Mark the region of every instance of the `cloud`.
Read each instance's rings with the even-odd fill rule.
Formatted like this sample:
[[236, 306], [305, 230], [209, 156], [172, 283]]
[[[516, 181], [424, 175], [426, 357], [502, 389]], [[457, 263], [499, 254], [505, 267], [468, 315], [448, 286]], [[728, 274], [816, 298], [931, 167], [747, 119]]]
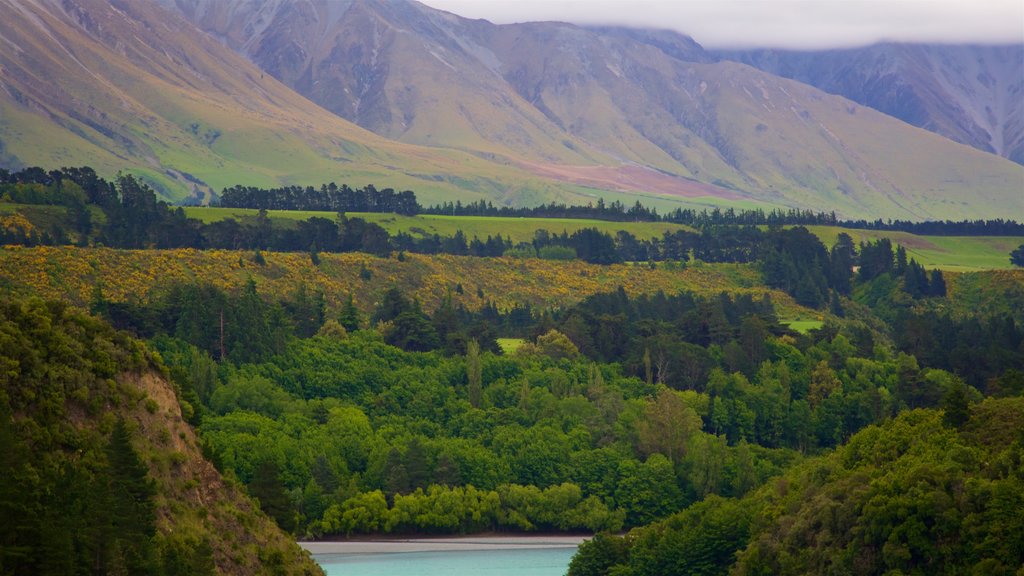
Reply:
[[1024, 3], [1019, 0], [424, 0], [428, 5], [469, 18], [483, 18], [496, 23], [554, 20], [593, 25], [620, 25], [636, 27], [672, 29], [690, 35], [707, 48], [754, 47], [793, 48], [823, 48], [856, 46], [885, 41], [947, 43], [1024, 43]]

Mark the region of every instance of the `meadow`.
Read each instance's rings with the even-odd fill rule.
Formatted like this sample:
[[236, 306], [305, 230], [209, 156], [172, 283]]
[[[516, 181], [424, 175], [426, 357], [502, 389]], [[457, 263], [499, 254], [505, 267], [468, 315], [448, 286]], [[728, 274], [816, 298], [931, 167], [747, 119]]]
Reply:
[[[573, 232], [582, 228], [593, 227], [612, 234], [622, 229], [641, 239], [660, 237], [665, 232], [692, 228], [667, 222], [613, 222], [597, 220], [550, 218], [516, 218], [428, 215], [406, 216], [376, 213], [349, 213], [348, 215], [379, 224], [391, 234], [403, 232], [416, 236], [433, 235], [450, 236], [460, 229], [469, 238], [499, 234], [516, 242], [532, 240], [535, 230], [544, 229], [552, 233]], [[831, 247], [841, 232], [851, 236], [856, 244], [887, 238], [906, 249], [909, 258], [913, 258], [926, 268], [957, 272], [1010, 269], [1009, 252], [1024, 243], [1024, 237], [925, 236], [904, 232], [849, 229], [836, 226], [807, 226], [827, 247]], [[258, 210], [231, 208], [185, 207], [186, 214], [207, 223], [229, 218], [241, 219], [255, 216]], [[272, 210], [267, 212], [272, 219], [296, 221], [316, 217], [335, 219], [337, 214], [325, 212]]]
[[[595, 228], [614, 235], [618, 230], [624, 230], [641, 239], [661, 237], [664, 232], [691, 228], [682, 225], [664, 222], [615, 222], [585, 219], [550, 218], [487, 217], [432, 215], [405, 216], [387, 213], [346, 213], [351, 217], [357, 217], [380, 225], [392, 235], [402, 232], [415, 236], [439, 235], [443, 237], [453, 235], [460, 229], [469, 240], [474, 236], [484, 239], [488, 236], [499, 235], [510, 238], [515, 242], [527, 242], [533, 239], [535, 231], [542, 228], [554, 234], [571, 233], [583, 228]], [[209, 223], [229, 218], [240, 219], [257, 216], [258, 210], [234, 208], [186, 207], [185, 211], [188, 216]], [[331, 212], [271, 210], [267, 213], [272, 219], [297, 221], [315, 217], [335, 219], [337, 215]]]
[[810, 231], [819, 237], [826, 246], [833, 246], [839, 233], [845, 233], [852, 237], [855, 244], [886, 238], [906, 249], [908, 257], [916, 260], [926, 268], [931, 269], [935, 268], [955, 272], [967, 272], [987, 270], [1010, 269], [1009, 252], [1024, 243], [1024, 237], [932, 236], [922, 236], [905, 232], [850, 229], [832, 226], [806, 226]]

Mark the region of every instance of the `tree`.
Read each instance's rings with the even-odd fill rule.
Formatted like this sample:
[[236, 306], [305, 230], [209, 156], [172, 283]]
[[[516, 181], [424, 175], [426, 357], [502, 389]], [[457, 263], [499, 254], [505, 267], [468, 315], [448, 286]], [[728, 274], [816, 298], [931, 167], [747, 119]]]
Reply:
[[349, 293], [343, 305], [338, 318], [338, 322], [349, 332], [353, 332], [359, 329], [362, 322], [362, 318], [358, 309], [355, 305], [352, 293]]
[[554, 359], [559, 359], [566, 358], [571, 360], [579, 357], [579, 351], [575, 344], [564, 334], [556, 330], [552, 329], [546, 333], [538, 337], [536, 346], [542, 354], [546, 355]]
[[476, 340], [472, 340], [467, 344], [466, 365], [468, 384], [468, 393], [470, 404], [475, 408], [480, 408], [482, 404], [482, 398], [483, 394], [482, 385], [482, 371], [479, 353], [479, 345]]
[[685, 403], [679, 393], [663, 387], [655, 398], [647, 402], [644, 412], [644, 418], [640, 423], [638, 433], [640, 450], [647, 454], [662, 453], [673, 463], [686, 454], [690, 437], [700, 430], [701, 420], [692, 407]]
[[970, 408], [966, 385], [958, 379], [949, 389], [944, 396], [942, 402], [942, 407], [944, 411], [943, 422], [948, 426], [957, 428], [961, 428], [970, 418]]
[[274, 461], [265, 458], [256, 468], [252, 482], [248, 486], [250, 494], [259, 500], [261, 509], [269, 516], [274, 519], [283, 530], [290, 532], [295, 529], [295, 516], [283, 484], [280, 479], [280, 469]]
[[568, 576], [607, 576], [613, 566], [627, 563], [629, 554], [628, 542], [623, 538], [609, 534], [599, 533], [589, 540], [582, 543], [573, 558], [568, 569]]
[[156, 532], [156, 516], [154, 498], [156, 491], [155, 483], [148, 476], [148, 469], [139, 458], [131, 443], [132, 435], [123, 419], [117, 419], [106, 451], [108, 467], [99, 479], [99, 490], [105, 510], [99, 511], [106, 525], [100, 529], [101, 539], [98, 552], [110, 571], [121, 566], [130, 573], [147, 572], [151, 559], [152, 539]]
[[1013, 250], [1010, 254], [1010, 260], [1011, 264], [1020, 267], [1024, 267], [1024, 244], [1021, 244], [1017, 249]]

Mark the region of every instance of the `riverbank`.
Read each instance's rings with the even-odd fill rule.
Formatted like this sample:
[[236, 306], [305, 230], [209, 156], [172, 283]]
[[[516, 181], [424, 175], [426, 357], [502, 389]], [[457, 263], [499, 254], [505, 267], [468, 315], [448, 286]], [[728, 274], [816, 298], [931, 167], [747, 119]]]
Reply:
[[354, 540], [298, 542], [300, 546], [315, 555], [330, 554], [366, 554], [459, 551], [479, 551], [525, 549], [554, 549], [578, 547], [582, 542], [589, 540], [592, 536], [564, 535], [518, 535], [516, 536], [474, 536], [431, 538], [370, 538]]

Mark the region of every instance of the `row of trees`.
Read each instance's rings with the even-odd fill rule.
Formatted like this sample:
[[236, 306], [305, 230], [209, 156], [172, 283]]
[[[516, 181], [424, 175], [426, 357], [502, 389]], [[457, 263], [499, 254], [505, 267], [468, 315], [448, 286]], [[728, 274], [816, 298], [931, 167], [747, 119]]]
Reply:
[[305, 211], [394, 213], [411, 216], [420, 213], [421, 209], [414, 192], [408, 190], [397, 192], [391, 188], [378, 189], [372, 184], [353, 189], [346, 184], [339, 186], [332, 182], [317, 189], [311, 186], [293, 186], [265, 189], [249, 186], [238, 185], [223, 189], [217, 204], [222, 207], [274, 210], [292, 210]]

